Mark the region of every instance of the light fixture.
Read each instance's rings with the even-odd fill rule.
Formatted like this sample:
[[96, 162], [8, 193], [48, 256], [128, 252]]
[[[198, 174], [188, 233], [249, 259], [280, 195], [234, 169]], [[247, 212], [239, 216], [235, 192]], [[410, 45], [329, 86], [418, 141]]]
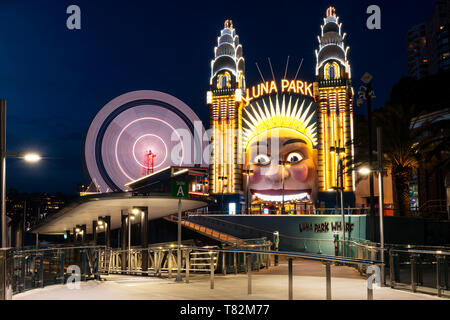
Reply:
[[360, 169], [359, 168], [358, 172], [363, 175], [368, 175], [373, 171], [369, 168], [365, 167]]
[[140, 210], [136, 208], [133, 208], [131, 212], [131, 213], [135, 215], [139, 214]]
[[34, 163], [39, 161], [41, 160], [41, 156], [35, 153], [28, 153], [23, 156], [23, 157], [26, 162]]

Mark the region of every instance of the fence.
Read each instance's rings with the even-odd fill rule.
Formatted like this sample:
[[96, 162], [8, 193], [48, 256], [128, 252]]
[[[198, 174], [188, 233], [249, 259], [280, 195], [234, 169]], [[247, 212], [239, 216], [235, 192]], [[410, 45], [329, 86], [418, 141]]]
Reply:
[[12, 279], [12, 290], [14, 294], [37, 288], [41, 288], [48, 285], [65, 283], [67, 279], [70, 275], [67, 271], [70, 266], [78, 266], [80, 269], [80, 279], [84, 281], [97, 276], [98, 256], [99, 249], [105, 247], [68, 247], [62, 248], [56, 248], [29, 250], [18, 250], [14, 251], [9, 263], [12, 269], [11, 275]]
[[391, 288], [409, 289], [415, 292], [434, 293], [440, 296], [450, 296], [449, 277], [449, 269], [450, 251], [435, 250], [399, 249], [391, 248], [388, 252], [389, 257], [388, 261], [390, 284]]
[[[178, 269], [178, 246], [174, 243], [169, 243], [145, 248], [131, 248], [130, 250], [110, 249], [100, 250], [99, 255], [99, 272], [104, 273], [132, 274], [166, 276], [170, 278]], [[218, 246], [212, 246], [202, 247], [201, 250], [192, 250], [193, 245], [187, 245], [183, 244], [180, 251], [181, 259], [181, 263], [180, 268], [181, 272], [210, 272], [210, 266], [211, 260], [214, 260], [214, 270], [221, 273], [238, 273], [246, 270], [246, 258], [244, 254], [224, 252], [220, 254], [212, 253], [208, 255], [201, 254], [204, 250], [218, 249]], [[264, 238], [258, 239], [237, 240], [233, 243], [229, 242], [222, 243], [222, 248], [227, 249], [251, 249], [261, 251], [265, 251], [270, 250], [272, 243]], [[253, 254], [254, 269], [261, 269], [269, 266], [268, 259], [263, 259], [262, 254]]]

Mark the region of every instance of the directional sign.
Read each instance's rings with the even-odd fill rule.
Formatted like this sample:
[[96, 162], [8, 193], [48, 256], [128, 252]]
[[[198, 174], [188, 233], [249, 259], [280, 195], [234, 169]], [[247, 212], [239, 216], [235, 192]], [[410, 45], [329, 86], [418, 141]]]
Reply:
[[171, 193], [172, 197], [179, 198], [189, 198], [189, 182], [186, 180], [171, 180]]

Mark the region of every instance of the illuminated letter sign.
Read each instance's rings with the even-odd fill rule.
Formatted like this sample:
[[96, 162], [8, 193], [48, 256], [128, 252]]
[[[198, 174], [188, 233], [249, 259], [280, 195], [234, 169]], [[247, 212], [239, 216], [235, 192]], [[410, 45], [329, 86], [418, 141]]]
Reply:
[[314, 98], [313, 91], [313, 84], [305, 81], [297, 80], [292, 80], [282, 79], [278, 85], [275, 81], [261, 83], [246, 90], [246, 99], [248, 103], [253, 100], [261, 97], [265, 95], [270, 95], [274, 93], [280, 93], [298, 94]]

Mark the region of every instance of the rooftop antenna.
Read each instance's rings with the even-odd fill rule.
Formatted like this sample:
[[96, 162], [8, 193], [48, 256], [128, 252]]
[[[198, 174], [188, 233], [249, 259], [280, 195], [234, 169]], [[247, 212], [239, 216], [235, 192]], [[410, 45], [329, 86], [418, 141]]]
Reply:
[[257, 62], [255, 62], [256, 66], [261, 77], [264, 83], [265, 82], [266, 82], [262, 74]]
[[274, 81], [276, 82], [272, 66], [271, 61], [269, 56], [268, 59], [268, 60], [271, 71], [273, 78]]
[[302, 66], [304, 59], [302, 58], [301, 62], [297, 71], [294, 81], [296, 81], [300, 70]]
[[290, 56], [288, 56], [285, 70], [284, 79], [286, 79], [288, 68], [289, 64]]

